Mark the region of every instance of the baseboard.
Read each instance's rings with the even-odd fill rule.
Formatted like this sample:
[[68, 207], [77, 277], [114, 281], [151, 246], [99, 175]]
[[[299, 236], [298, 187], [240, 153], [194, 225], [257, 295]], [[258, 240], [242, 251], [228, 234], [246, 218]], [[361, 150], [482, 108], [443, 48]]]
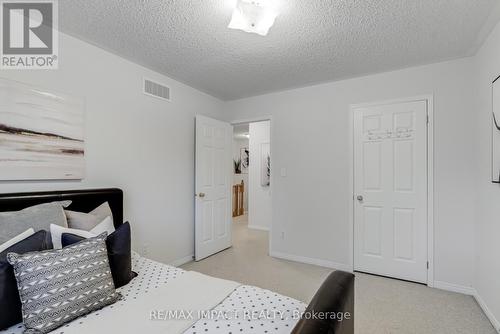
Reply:
[[465, 294], [474, 297], [476, 301], [495, 329], [500, 334], [500, 323], [489, 309], [485, 302], [475, 289], [471, 287], [463, 286], [446, 282], [440, 281], [434, 281], [434, 288], [454, 292]]
[[434, 281], [434, 286], [432, 287], [439, 289], [447, 291], [459, 293], [472, 296], [476, 293], [474, 288], [460, 285], [446, 282], [442, 281]]
[[248, 225], [249, 230], [250, 229], [264, 231], [269, 231], [269, 228], [267, 227], [255, 225]]
[[190, 255], [185, 257], [171, 262], [171, 263], [168, 264], [175, 267], [178, 267], [187, 263], [193, 261], [194, 255]]
[[485, 302], [476, 290], [474, 294], [475, 295], [473, 295], [476, 301], [483, 311], [491, 323], [498, 333], [500, 333], [500, 323], [499, 321], [494, 315], [488, 307]]
[[315, 265], [349, 272], [352, 272], [352, 266], [346, 264], [338, 263], [331, 261], [312, 258], [283, 253], [279, 252], [271, 251], [270, 256], [286, 260], [303, 263]]

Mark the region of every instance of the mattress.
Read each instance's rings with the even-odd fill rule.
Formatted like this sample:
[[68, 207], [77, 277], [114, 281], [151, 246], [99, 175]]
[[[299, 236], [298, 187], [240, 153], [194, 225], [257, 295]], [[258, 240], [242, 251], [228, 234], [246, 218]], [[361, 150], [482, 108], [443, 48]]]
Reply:
[[[290, 333], [298, 320], [298, 316], [304, 311], [307, 305], [294, 299], [257, 287], [245, 285], [241, 285], [202, 319], [194, 323], [184, 334], [217, 333], [233, 334], [240, 333], [250, 334], [257, 333], [268, 333], [279, 334]], [[138, 276], [125, 286], [117, 290], [124, 296], [115, 304], [106, 307], [108, 315], [116, 313], [116, 317], [99, 319], [99, 321], [107, 321], [111, 323], [120, 318], [120, 308], [145, 294], [150, 294], [171, 282], [185, 273], [186, 271], [142, 257], [136, 253], [132, 253], [132, 260], [133, 270], [137, 272]], [[87, 319], [101, 316], [100, 311], [97, 311], [78, 319], [54, 331], [55, 334], [63, 334], [69, 328], [73, 329], [84, 324]], [[25, 328], [20, 324], [0, 332], [0, 334], [21, 334]]]

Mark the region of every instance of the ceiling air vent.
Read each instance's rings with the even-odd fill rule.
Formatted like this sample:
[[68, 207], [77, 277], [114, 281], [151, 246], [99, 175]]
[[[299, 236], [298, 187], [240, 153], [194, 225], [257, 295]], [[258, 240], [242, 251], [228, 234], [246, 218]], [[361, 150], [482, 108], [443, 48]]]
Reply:
[[170, 88], [162, 84], [152, 81], [148, 79], [144, 79], [144, 94], [162, 99], [167, 101], [171, 101], [170, 94]]

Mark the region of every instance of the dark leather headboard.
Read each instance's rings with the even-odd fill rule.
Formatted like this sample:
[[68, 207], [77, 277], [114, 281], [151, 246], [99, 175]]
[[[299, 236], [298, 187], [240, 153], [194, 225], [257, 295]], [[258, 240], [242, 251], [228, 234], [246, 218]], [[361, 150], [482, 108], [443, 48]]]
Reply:
[[121, 189], [115, 188], [109, 188], [105, 189], [97, 189], [75, 190], [37, 192], [13, 193], [0, 194], [0, 212], [11, 211], [17, 211], [27, 207], [43, 203], [65, 200], [71, 200], [72, 204], [67, 208], [70, 210], [88, 213], [101, 204], [107, 201], [109, 203], [113, 216], [115, 227], [117, 227], [123, 223], [123, 193]]

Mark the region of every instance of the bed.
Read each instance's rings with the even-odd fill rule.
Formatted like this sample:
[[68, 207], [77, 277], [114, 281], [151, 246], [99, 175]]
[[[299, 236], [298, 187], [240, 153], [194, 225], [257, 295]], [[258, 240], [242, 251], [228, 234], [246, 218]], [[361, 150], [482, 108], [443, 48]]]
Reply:
[[[132, 253], [132, 268], [139, 275], [128, 284], [118, 290], [123, 298], [114, 304], [75, 320], [53, 332], [62, 334], [79, 333], [102, 332], [135, 332], [139, 330], [151, 332], [173, 333], [163, 320], [164, 314], [152, 306], [156, 301], [169, 302], [170, 308], [180, 312], [182, 307], [176, 308], [176, 302], [184, 306], [189, 305], [189, 292], [205, 296], [204, 290], [195, 290], [201, 285], [219, 284], [226, 289], [226, 293], [219, 296], [220, 301], [205, 304], [202, 315], [183, 323], [173, 322], [175, 328], [185, 334], [214, 333], [290, 333], [311, 334], [332, 333], [349, 334], [354, 333], [354, 276], [348, 273], [337, 271], [329, 276], [308, 305], [294, 299], [263, 289], [208, 277], [156, 262]], [[105, 201], [109, 203], [113, 214], [115, 227], [123, 223], [123, 192], [119, 189], [98, 189], [6, 194], [0, 194], [0, 211], [15, 211], [37, 204], [54, 201], [71, 200], [70, 210], [88, 212]], [[25, 328], [20, 324], [0, 332], [2, 334], [20, 334]], [[132, 320], [135, 316], [140, 317], [143, 323]], [[177, 292], [185, 294], [180, 296], [174, 297]], [[176, 317], [189, 315], [176, 313]], [[193, 283], [190, 288], [185, 281]], [[157, 327], [149, 328], [150, 323]]]

